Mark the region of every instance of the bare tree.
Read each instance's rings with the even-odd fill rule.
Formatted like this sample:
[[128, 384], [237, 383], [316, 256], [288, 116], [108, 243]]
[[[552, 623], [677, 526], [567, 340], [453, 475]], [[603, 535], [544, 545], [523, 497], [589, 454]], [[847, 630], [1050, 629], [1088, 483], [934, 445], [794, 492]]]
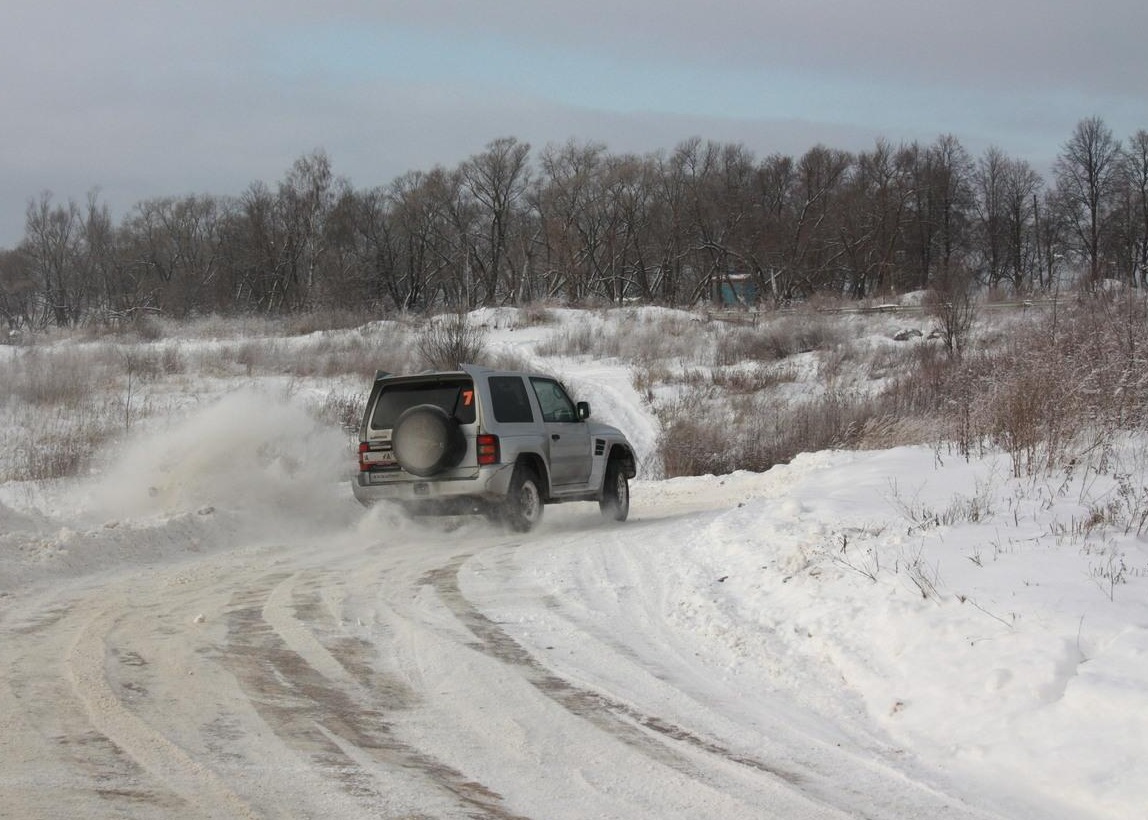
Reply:
[[[826, 288], [835, 289], [839, 281], [836, 274], [842, 254], [838, 233], [842, 189], [854, 161], [852, 154], [818, 145], [806, 152], [797, 164], [781, 266], [791, 280], [800, 281], [805, 292]], [[784, 292], [786, 299], [796, 294]]]
[[539, 156], [540, 176], [531, 201], [542, 220], [545, 267], [551, 283], [547, 291], [564, 293], [574, 303], [589, 296], [593, 281], [602, 273], [610, 216], [606, 206], [605, 184], [605, 145], [598, 143], [578, 143], [570, 141], [560, 146], [547, 146]]
[[928, 149], [930, 161], [931, 183], [930, 209], [937, 226], [936, 235], [939, 264], [943, 269], [949, 269], [961, 262], [957, 257], [960, 251], [966, 244], [965, 239], [973, 200], [971, 183], [973, 163], [967, 151], [953, 135], [941, 135]]
[[774, 154], [759, 162], [745, 146], [691, 138], [668, 152], [613, 156], [601, 142], [549, 145], [532, 165], [529, 145], [505, 136], [455, 167], [410, 172], [383, 186], [359, 192], [335, 175], [322, 149], [298, 158], [278, 184], [253, 183], [240, 197], [170, 196], [138, 203], [119, 226], [93, 193], [85, 207], [44, 196], [28, 205], [24, 240], [0, 259], [0, 311], [18, 323], [71, 325], [101, 315], [126, 315], [145, 307], [181, 315], [210, 310], [296, 311], [319, 305], [376, 305], [403, 310], [515, 303], [541, 296], [619, 302], [633, 298], [679, 306], [709, 298], [733, 271], [755, 276], [759, 292], [781, 301], [823, 292], [861, 297], [936, 286], [947, 293], [952, 277], [970, 272], [991, 285], [1008, 284], [1014, 292], [1055, 286], [1075, 261], [1094, 287], [1106, 275], [1148, 288], [1148, 132], [1138, 131], [1122, 146], [1095, 116], [1079, 122], [1055, 164], [1055, 185], [1048, 188], [1029, 164], [991, 148], [974, 164], [954, 136], [944, 134], [929, 144], [893, 145], [883, 140], [858, 155], [817, 145], [798, 158]]
[[1124, 160], [1117, 192], [1117, 206], [1113, 221], [1112, 254], [1127, 271], [1129, 284], [1139, 287], [1148, 286], [1148, 131], [1140, 130], [1131, 137], [1124, 152]]
[[1069, 209], [1061, 203], [1061, 197], [1058, 189], [1045, 190], [1043, 197], [1033, 196], [1034, 222], [1034, 231], [1037, 245], [1036, 254], [1037, 258], [1038, 284], [1042, 290], [1057, 291], [1063, 283], [1067, 258], [1071, 250], [1071, 230], [1065, 215]]
[[427, 306], [434, 301], [437, 292], [447, 304], [457, 306], [468, 304], [469, 287], [470, 224], [473, 207], [462, 202], [459, 175], [437, 167], [428, 173], [413, 172], [396, 179], [389, 188], [390, 214], [388, 221], [394, 257], [392, 269], [385, 272], [381, 266], [379, 272], [394, 304], [404, 309]]
[[752, 153], [741, 143], [705, 143], [688, 179], [691, 193], [690, 203], [697, 254], [698, 274], [690, 298], [691, 303], [712, 296], [726, 277], [734, 271], [746, 272], [751, 262], [753, 249], [750, 238], [755, 230], [751, 218], [756, 202], [756, 161]]
[[656, 262], [656, 272], [653, 289], [656, 301], [669, 305], [679, 304], [682, 279], [687, 257], [687, 195], [686, 174], [680, 151], [676, 151], [672, 157], [656, 155], [655, 189], [651, 216], [654, 223], [652, 241], [654, 246], [653, 255]]
[[653, 239], [654, 228], [653, 205], [656, 170], [654, 160], [631, 155], [622, 155], [607, 159], [611, 181], [611, 189], [619, 221], [618, 232], [624, 255], [619, 266], [625, 282], [617, 284], [615, 295], [619, 301], [632, 289], [637, 296], [645, 301], [653, 301], [657, 252]]
[[1037, 198], [1043, 181], [1027, 162], [1010, 158], [998, 148], [992, 146], [980, 158], [973, 176], [975, 189], [976, 225], [970, 248], [979, 261], [984, 280], [991, 286], [1007, 280], [1014, 293], [1022, 292], [1038, 279], [1038, 246], [1036, 234]]
[[901, 147], [898, 158], [908, 185], [908, 210], [905, 221], [905, 253], [915, 269], [911, 273], [910, 285], [919, 288], [928, 288], [930, 278], [937, 269], [950, 267], [957, 261], [954, 257], [958, 250], [966, 247], [965, 239], [972, 202], [972, 161], [961, 144], [952, 135], [941, 135], [931, 146], [923, 147], [916, 143]]
[[1121, 145], [1100, 117], [1092, 117], [1080, 121], [1055, 162], [1054, 169], [1060, 204], [1074, 240], [1074, 248], [1087, 263], [1088, 284], [1094, 288], [1105, 275], [1105, 263], [1102, 254], [1108, 217], [1114, 206], [1114, 198], [1121, 171]]
[[36, 298], [39, 292], [31, 267], [29, 255], [20, 249], [13, 250], [0, 250], [0, 313], [6, 321], [8, 331], [32, 326]]
[[873, 150], [859, 154], [844, 193], [848, 200], [844, 204], [840, 231], [845, 263], [849, 268], [848, 293], [858, 298], [886, 291], [897, 286], [897, 256], [902, 247], [903, 235], [912, 188], [905, 161], [906, 152], [896, 150], [886, 140], [878, 140]]
[[1008, 235], [1006, 180], [1009, 158], [999, 147], [991, 146], [979, 159], [973, 176], [976, 195], [976, 229], [974, 233], [974, 243], [985, 281], [990, 285], [995, 285], [1006, 276]]
[[512, 301], [517, 299], [517, 283], [515, 273], [508, 263], [510, 243], [517, 208], [521, 206], [530, 177], [528, 159], [530, 146], [511, 137], [503, 137], [488, 143], [485, 151], [470, 158], [461, 168], [463, 184], [480, 206], [479, 216], [482, 229], [481, 241], [476, 242], [472, 259], [478, 270], [483, 304], [495, 304], [500, 295], [500, 279], [504, 287], [503, 291]]
[[287, 277], [286, 243], [277, 213], [276, 198], [264, 183], [257, 182], [250, 185], [240, 197], [236, 214], [228, 229], [228, 252], [235, 282], [235, 302], [257, 311], [270, 312], [282, 307], [282, 284]]
[[278, 187], [277, 214], [281, 225], [284, 245], [279, 275], [274, 281], [269, 307], [309, 307], [327, 248], [325, 222], [337, 198], [338, 184], [333, 175], [330, 161], [324, 151], [317, 150], [296, 160]]
[[234, 309], [234, 292], [224, 264], [223, 243], [227, 209], [223, 201], [208, 195], [190, 195], [185, 197], [150, 199], [137, 204], [121, 230], [121, 240], [126, 258], [120, 275], [116, 300], [124, 311], [152, 306], [179, 317], [196, 312]]
[[762, 159], [757, 169], [755, 190], [756, 200], [755, 217], [758, 223], [756, 234], [756, 264], [762, 293], [770, 295], [776, 302], [790, 297], [799, 273], [795, 266], [794, 243], [800, 241], [801, 232], [795, 228], [793, 215], [797, 194], [798, 176], [795, 161], [790, 155], [774, 154]]
[[120, 254], [119, 241], [108, 206], [99, 201], [98, 192], [94, 191], [89, 193], [82, 217], [83, 253], [78, 261], [81, 276], [89, 293], [90, 305], [100, 311], [103, 321], [119, 321], [125, 318], [135, 318], [131, 310], [132, 305], [121, 298], [123, 293], [123, 261]]
[[43, 327], [50, 323], [63, 327], [77, 324], [81, 320], [86, 295], [79, 274], [82, 245], [82, 217], [76, 202], [69, 200], [66, 205], [53, 205], [51, 192], [44, 192], [37, 201], [29, 202], [26, 213], [25, 241], [20, 248], [28, 257], [32, 274], [41, 287], [41, 303], [38, 317], [34, 319], [36, 325]]
[[1012, 283], [1014, 294], [1026, 290], [1026, 283], [1031, 283], [1036, 279], [1039, 260], [1038, 240], [1036, 229], [1038, 195], [1042, 189], [1043, 183], [1039, 175], [1025, 160], [1013, 159], [1006, 162], [1004, 180], [1004, 196], [1006, 239], [1006, 275]]

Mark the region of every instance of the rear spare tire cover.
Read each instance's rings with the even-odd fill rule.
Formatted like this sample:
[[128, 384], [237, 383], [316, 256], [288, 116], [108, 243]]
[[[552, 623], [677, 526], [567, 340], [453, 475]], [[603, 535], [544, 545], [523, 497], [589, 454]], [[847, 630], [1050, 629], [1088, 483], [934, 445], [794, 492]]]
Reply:
[[429, 403], [408, 408], [397, 420], [392, 431], [392, 445], [397, 463], [407, 472], [420, 477], [428, 477], [456, 466], [461, 460], [466, 450], [465, 437], [457, 422], [438, 406]]

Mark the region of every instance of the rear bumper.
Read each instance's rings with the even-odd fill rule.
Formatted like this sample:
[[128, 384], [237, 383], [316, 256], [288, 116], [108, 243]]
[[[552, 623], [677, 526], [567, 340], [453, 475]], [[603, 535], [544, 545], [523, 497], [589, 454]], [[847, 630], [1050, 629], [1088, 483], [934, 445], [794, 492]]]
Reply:
[[449, 473], [427, 479], [419, 478], [401, 471], [389, 473], [358, 473], [352, 481], [352, 488], [355, 498], [365, 506], [381, 501], [397, 502], [414, 508], [424, 508], [428, 511], [459, 512], [476, 512], [504, 498], [507, 494], [514, 468], [514, 464], [502, 464], [474, 469], [463, 475]]

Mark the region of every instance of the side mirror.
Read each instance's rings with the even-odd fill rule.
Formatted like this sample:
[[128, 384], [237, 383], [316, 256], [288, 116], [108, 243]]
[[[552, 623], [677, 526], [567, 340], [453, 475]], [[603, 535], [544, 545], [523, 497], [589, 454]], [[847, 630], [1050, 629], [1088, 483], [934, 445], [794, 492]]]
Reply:
[[581, 421], [588, 419], [591, 414], [591, 409], [588, 402], [581, 401], [576, 403], [576, 412], [578, 420]]

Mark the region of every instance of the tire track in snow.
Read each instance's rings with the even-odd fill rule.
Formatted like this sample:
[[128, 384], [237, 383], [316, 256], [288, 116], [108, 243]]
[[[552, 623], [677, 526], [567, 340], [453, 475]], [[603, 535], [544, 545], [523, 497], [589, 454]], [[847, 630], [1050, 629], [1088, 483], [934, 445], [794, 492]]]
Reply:
[[424, 583], [433, 587], [444, 602], [478, 640], [473, 647], [518, 669], [535, 688], [573, 714], [589, 721], [656, 761], [672, 767], [697, 780], [702, 775], [689, 759], [671, 746], [655, 740], [652, 735], [675, 741], [704, 753], [775, 778], [792, 786], [800, 786], [804, 777], [799, 773], [732, 750], [723, 745], [601, 693], [579, 687], [553, 673], [540, 663], [495, 622], [483, 614], [466, 599], [459, 588], [458, 571], [467, 558], [463, 556], [425, 575]]
[[[102, 736], [189, 805], [200, 808], [206, 816], [225, 816], [237, 818], [254, 818], [259, 815], [211, 771], [142, 720], [126, 707], [108, 679], [106, 663], [108, 648], [105, 639], [116, 622], [116, 613], [130, 610], [125, 602], [115, 600], [87, 617], [66, 657], [66, 672], [74, 695], [82, 703], [93, 728]], [[121, 796], [132, 797], [131, 793], [121, 792]]]
[[[563, 621], [572, 630], [588, 638], [610, 657], [614, 655], [693, 701], [701, 714], [725, 720], [728, 713], [710, 711], [703, 697], [681, 689], [682, 680], [654, 654], [640, 653], [623, 639], [630, 634], [626, 628], [643, 620], [631, 607], [610, 611], [608, 619], [578, 619], [564, 612], [569, 601], [528, 580], [532, 566], [514, 567], [513, 557], [522, 545], [508, 542], [489, 551], [462, 557], [425, 575], [424, 581], [477, 639], [474, 648], [524, 671], [524, 679], [572, 713], [608, 731], [620, 724], [618, 738], [655, 759], [663, 759], [652, 738], [676, 741], [679, 749], [663, 742], [665, 749], [692, 750], [751, 772], [762, 772], [788, 785], [792, 796], [798, 795], [827, 814], [869, 818], [928, 818], [936, 816], [985, 820], [999, 815], [975, 807], [895, 763], [896, 748], [866, 743], [856, 746], [805, 732], [781, 703], [758, 728], [765, 754], [723, 742], [721, 738], [739, 736], [720, 729], [715, 733], [694, 732], [674, 720], [644, 711], [626, 700], [573, 684], [548, 669], [495, 620], [481, 612], [461, 591], [460, 575], [472, 558], [485, 593], [518, 608], [532, 603]], [[639, 571], [650, 562], [630, 559], [630, 550], [601, 549], [602, 554], [633, 564], [618, 577], [628, 584], [622, 588], [657, 595]], [[586, 571], [596, 582], [615, 578], [616, 567], [591, 563]], [[626, 527], [677, 527], [677, 515], [640, 521]], [[685, 756], [679, 771], [705, 782], [708, 775]], [[564, 544], [545, 545], [551, 549], [573, 549], [582, 545], [577, 539]], [[633, 602], [633, 594], [624, 596], [633, 608], [651, 605]], [[633, 725], [648, 731], [635, 739]], [[651, 543], [658, 543], [658, 533], [652, 534]], [[521, 551], [536, 554], [533, 547]]]
[[306, 575], [279, 574], [267, 577], [258, 587], [234, 594], [227, 618], [228, 637], [224, 659], [257, 711], [286, 745], [310, 759], [317, 769], [337, 781], [348, 794], [375, 808], [391, 799], [388, 788], [413, 775], [430, 782], [473, 817], [509, 820], [519, 817], [505, 809], [501, 795], [395, 737], [390, 715], [411, 705], [414, 696], [400, 681], [387, 679], [364, 658], [371, 647], [344, 635], [322, 606], [317, 588], [330, 580], [317, 571]]
[[[0, 779], [0, 817], [37, 817], [50, 810], [55, 816], [122, 817], [130, 806], [131, 816], [141, 818], [191, 814], [192, 809], [183, 798], [164, 789], [137, 761], [91, 724], [83, 699], [78, 697], [66, 668], [71, 650], [86, 617], [74, 601], [53, 601], [48, 605], [38, 605], [17, 615], [15, 622], [6, 616], [3, 632], [3, 662], [0, 666], [0, 758], [5, 762]], [[94, 805], [85, 795], [96, 795], [101, 805]]]

